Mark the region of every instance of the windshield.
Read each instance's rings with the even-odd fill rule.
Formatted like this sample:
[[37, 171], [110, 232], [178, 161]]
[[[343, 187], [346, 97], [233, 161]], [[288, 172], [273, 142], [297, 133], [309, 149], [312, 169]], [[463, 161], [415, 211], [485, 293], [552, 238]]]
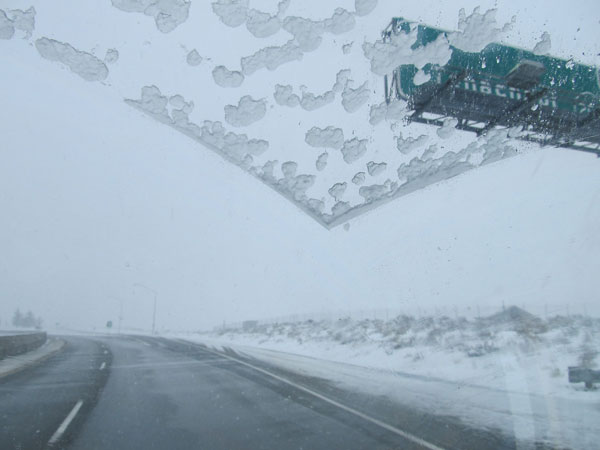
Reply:
[[600, 431], [600, 311], [598, 271], [600, 264], [600, 7], [595, 1], [440, 1], [346, 0], [334, 3], [311, 0], [106, 0], [99, 2], [0, 0], [0, 287], [0, 448], [457, 448], [594, 448]]

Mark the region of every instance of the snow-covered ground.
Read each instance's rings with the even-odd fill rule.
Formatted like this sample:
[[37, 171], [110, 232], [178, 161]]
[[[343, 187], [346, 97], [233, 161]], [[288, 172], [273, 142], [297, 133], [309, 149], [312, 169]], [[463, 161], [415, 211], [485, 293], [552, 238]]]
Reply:
[[469, 320], [463, 318], [399, 316], [389, 320], [361, 320], [311, 321], [263, 324], [250, 322], [243, 328], [225, 329], [209, 333], [180, 335], [185, 338], [221, 348], [228, 347], [286, 368], [335, 381], [350, 389], [357, 389], [373, 394], [387, 395], [399, 402], [412, 404], [429, 411], [457, 416], [469, 423], [490, 428], [497, 427], [523, 441], [523, 449], [535, 441], [548, 443], [554, 446], [585, 449], [593, 446], [600, 430], [600, 390], [586, 391], [582, 384], [569, 384], [567, 377], [567, 367], [575, 365], [597, 367], [600, 344], [600, 320], [582, 316], [556, 316], [543, 320], [516, 307], [512, 307], [492, 316]]

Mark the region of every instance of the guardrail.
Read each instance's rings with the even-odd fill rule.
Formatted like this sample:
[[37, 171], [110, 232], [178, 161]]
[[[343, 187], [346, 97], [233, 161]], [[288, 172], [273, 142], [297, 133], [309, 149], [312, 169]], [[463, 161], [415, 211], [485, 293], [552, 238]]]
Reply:
[[47, 336], [46, 332], [38, 332], [36, 333], [20, 334], [5, 336], [0, 336], [0, 360], [8, 356], [15, 356], [36, 349], [46, 342]]
[[586, 389], [593, 389], [595, 383], [600, 383], [600, 370], [595, 370], [587, 368], [576, 366], [568, 367], [568, 378], [570, 383], [576, 383], [583, 382]]

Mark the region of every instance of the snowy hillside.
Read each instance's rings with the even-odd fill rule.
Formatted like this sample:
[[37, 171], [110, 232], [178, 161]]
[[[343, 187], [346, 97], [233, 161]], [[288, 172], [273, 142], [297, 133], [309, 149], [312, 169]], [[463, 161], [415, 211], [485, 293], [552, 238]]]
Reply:
[[266, 324], [250, 322], [239, 328], [222, 328], [197, 337], [244, 345], [249, 345], [327, 359], [441, 378], [459, 382], [504, 386], [503, 357], [514, 357], [543, 376], [538, 386], [551, 385], [553, 392], [564, 393], [583, 389], [583, 385], [569, 385], [566, 376], [567, 366], [580, 365], [594, 368], [600, 365], [598, 349], [600, 345], [600, 320], [579, 316], [556, 316], [543, 320], [515, 306], [490, 316], [469, 320], [463, 317], [433, 316], [418, 317], [402, 315], [386, 320], [354, 320], [347, 317], [332, 321], [277, 322]]

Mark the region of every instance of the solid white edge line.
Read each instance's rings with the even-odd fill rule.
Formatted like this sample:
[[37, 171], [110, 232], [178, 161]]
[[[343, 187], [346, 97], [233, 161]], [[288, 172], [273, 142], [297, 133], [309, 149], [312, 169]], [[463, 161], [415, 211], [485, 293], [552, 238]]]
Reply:
[[445, 449], [407, 432], [379, 420], [348, 406], [342, 404], [319, 393], [288, 380], [280, 376], [236, 358], [223, 353], [217, 352], [206, 348], [207, 351], [251, 368], [255, 370], [314, 396], [326, 402], [378, 426], [431, 450], [445, 450]]
[[83, 404], [83, 400], [78, 400], [78, 401], [70, 412], [52, 436], [48, 442], [48, 445], [51, 446], [55, 444], [62, 436], [66, 430], [69, 425], [75, 417], [79, 410]]
[[99, 370], [103, 370], [106, 366], [106, 362], [102, 362], [101, 366], [100, 366]]

